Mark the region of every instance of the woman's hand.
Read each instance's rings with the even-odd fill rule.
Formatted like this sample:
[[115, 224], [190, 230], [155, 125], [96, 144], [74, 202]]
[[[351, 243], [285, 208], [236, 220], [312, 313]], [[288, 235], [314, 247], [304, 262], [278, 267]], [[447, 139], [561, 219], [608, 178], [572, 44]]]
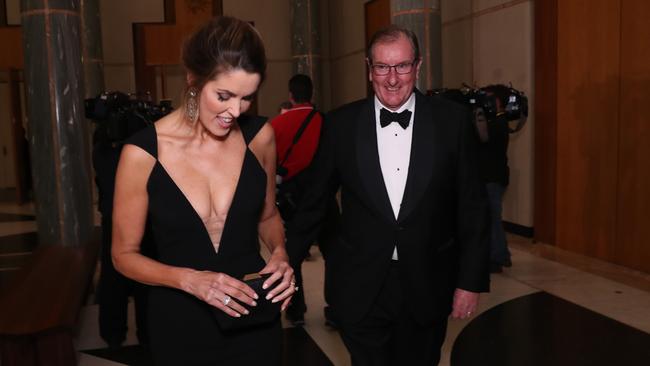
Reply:
[[251, 306], [257, 306], [256, 300], [259, 296], [248, 286], [245, 283], [223, 273], [212, 272], [208, 271], [191, 271], [184, 277], [182, 289], [203, 301], [221, 310], [231, 316], [236, 317], [241, 317], [241, 315], [246, 315], [250, 312], [237, 302], [248, 304]]
[[284, 247], [279, 247], [274, 250], [268, 263], [260, 272], [260, 274], [266, 274], [271, 273], [271, 275], [263, 284], [263, 289], [272, 288], [267, 295], [265, 299], [270, 299], [274, 303], [284, 301], [280, 310], [284, 311], [289, 304], [292, 295], [299, 290], [295, 285], [294, 271], [289, 264], [287, 255]]

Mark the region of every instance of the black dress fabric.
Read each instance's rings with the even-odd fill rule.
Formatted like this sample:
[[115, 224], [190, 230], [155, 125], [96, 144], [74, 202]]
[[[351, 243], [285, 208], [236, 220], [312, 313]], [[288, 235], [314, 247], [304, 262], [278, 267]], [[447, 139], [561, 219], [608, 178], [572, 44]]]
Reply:
[[[225, 273], [238, 278], [248, 273], [258, 272], [266, 264], [259, 253], [259, 247], [257, 227], [265, 199], [266, 185], [266, 174], [256, 157], [247, 147], [235, 193], [224, 225], [218, 253], [216, 252], [203, 222], [182, 192], [157, 159], [157, 137], [155, 127], [150, 126], [132, 137], [127, 143], [138, 146], [153, 156], [157, 160], [148, 180], [147, 187], [149, 198], [148, 214], [155, 242], [157, 261], [169, 265]], [[148, 318], [151, 351], [156, 365], [232, 365], [279, 364], [281, 353], [281, 328], [279, 320], [261, 327], [239, 331], [221, 331], [208, 304], [185, 292], [175, 289], [158, 286], [149, 291]], [[241, 116], [238, 120], [247, 146], [265, 123], [263, 118]]]

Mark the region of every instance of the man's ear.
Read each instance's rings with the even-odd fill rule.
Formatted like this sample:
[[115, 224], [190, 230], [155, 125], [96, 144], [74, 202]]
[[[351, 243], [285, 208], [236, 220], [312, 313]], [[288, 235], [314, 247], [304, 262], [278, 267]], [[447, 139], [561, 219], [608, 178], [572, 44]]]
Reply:
[[416, 74], [416, 80], [419, 76], [419, 72], [422, 64], [422, 57], [421, 57], [416, 60], [416, 66], [415, 64], [416, 70], [415, 69]]
[[372, 81], [372, 73], [371, 60], [367, 57], [365, 58], [368, 70], [368, 79], [371, 83]]

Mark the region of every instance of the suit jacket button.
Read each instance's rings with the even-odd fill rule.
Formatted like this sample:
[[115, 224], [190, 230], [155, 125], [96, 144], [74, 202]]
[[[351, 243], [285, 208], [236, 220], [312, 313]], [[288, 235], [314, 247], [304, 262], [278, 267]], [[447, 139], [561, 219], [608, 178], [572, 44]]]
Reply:
[[399, 231], [403, 231], [406, 229], [402, 226], [398, 226], [397, 230]]

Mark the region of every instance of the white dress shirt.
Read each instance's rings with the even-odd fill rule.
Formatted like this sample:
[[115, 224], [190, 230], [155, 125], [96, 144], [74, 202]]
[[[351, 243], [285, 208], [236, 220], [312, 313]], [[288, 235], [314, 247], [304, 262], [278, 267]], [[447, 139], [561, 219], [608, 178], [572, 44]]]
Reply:
[[[385, 185], [393, 211], [395, 218], [398, 217], [407, 179], [410, 160], [413, 128], [415, 109], [415, 94], [412, 94], [410, 98], [397, 110], [392, 112], [399, 113], [407, 109], [411, 111], [410, 123], [406, 129], [402, 128], [398, 123], [394, 122], [385, 127], [381, 127], [380, 122], [380, 111], [383, 107], [391, 111], [383, 105], [375, 95], [374, 99], [378, 153], [380, 165]], [[393, 253], [392, 260], [398, 260], [397, 246], [395, 247]]]

